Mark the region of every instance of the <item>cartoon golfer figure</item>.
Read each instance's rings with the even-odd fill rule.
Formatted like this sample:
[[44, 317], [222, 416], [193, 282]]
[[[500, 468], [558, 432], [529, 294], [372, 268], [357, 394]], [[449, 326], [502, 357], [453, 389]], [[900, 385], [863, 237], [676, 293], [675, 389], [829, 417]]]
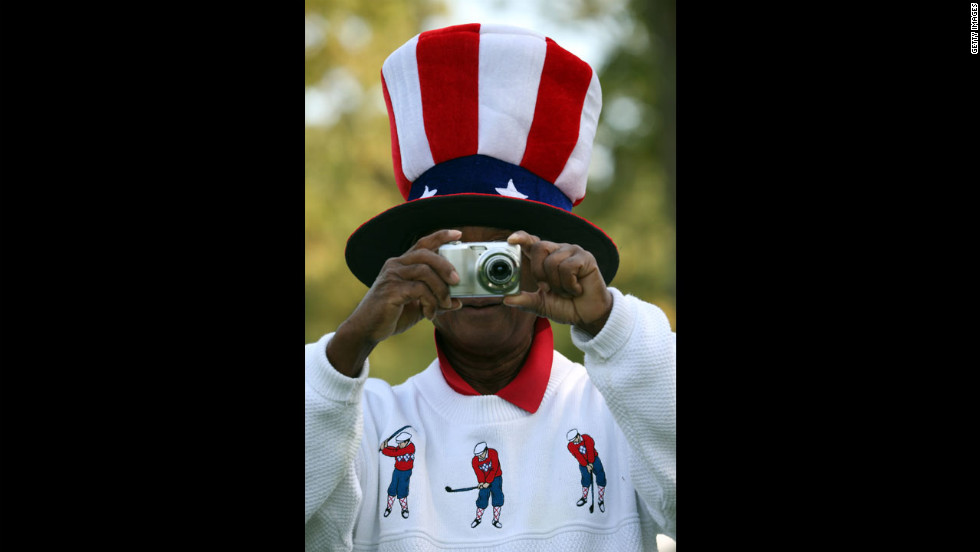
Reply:
[[[391, 437], [385, 440], [379, 450], [383, 455], [395, 458], [395, 462], [391, 482], [388, 488], [387, 506], [384, 512], [384, 517], [388, 517], [391, 512], [391, 507], [396, 496], [401, 506], [401, 516], [407, 519], [409, 515], [407, 500], [409, 492], [409, 482], [414, 464], [416, 446], [411, 441], [412, 435], [404, 430]], [[388, 442], [394, 438], [398, 446], [388, 446]]]
[[481, 519], [492, 495], [493, 515], [492, 524], [497, 528], [503, 528], [499, 520], [501, 507], [504, 503], [504, 496], [502, 492], [502, 473], [497, 450], [488, 447], [486, 442], [480, 442], [475, 447], [473, 452], [474, 456], [471, 463], [478, 482], [479, 494], [476, 502], [477, 510], [475, 520], [471, 523], [471, 527], [475, 528], [481, 523]]
[[[580, 507], [586, 503], [590, 488], [593, 484], [593, 476], [595, 476], [595, 481], [599, 486], [598, 492], [599, 496], [599, 510], [604, 513], [604, 494], [606, 483], [606, 476], [592, 437], [587, 434], [580, 434], [577, 429], [572, 429], [567, 432], [566, 437], [568, 441], [567, 447], [569, 451], [578, 462], [581, 475], [581, 484], [583, 488], [582, 496], [578, 501], [576, 505]], [[590, 512], [593, 512], [594, 503], [590, 508]]]

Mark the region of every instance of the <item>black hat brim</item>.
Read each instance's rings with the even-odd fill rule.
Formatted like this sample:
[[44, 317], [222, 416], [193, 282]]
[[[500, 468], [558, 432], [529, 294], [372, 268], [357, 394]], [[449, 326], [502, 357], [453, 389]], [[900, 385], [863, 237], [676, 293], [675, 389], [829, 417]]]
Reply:
[[385, 262], [390, 258], [400, 256], [420, 238], [436, 230], [466, 226], [481, 226], [514, 230], [523, 230], [546, 241], [579, 245], [594, 256], [606, 285], [610, 284], [618, 270], [619, 256], [617, 247], [605, 232], [587, 220], [567, 211], [544, 203], [507, 197], [481, 194], [456, 194], [425, 198], [407, 202], [386, 210], [365, 223], [349, 237], [345, 253], [346, 261], [351, 272], [368, 287], [372, 285]]

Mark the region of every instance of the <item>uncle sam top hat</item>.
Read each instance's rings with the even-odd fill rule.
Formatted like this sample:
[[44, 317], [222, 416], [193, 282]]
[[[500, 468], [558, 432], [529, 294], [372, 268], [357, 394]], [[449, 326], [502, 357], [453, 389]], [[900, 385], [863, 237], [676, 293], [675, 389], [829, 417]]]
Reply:
[[602, 99], [596, 72], [586, 63], [545, 36], [523, 29], [502, 25], [468, 24], [427, 31], [415, 36], [388, 57], [381, 68], [382, 85], [389, 118], [395, 179], [405, 202], [370, 219], [348, 238], [345, 257], [349, 268], [360, 281], [370, 287], [388, 258], [400, 256], [419, 238], [435, 230], [463, 226], [483, 226], [526, 231], [548, 241], [577, 244], [592, 253], [607, 284], [614, 278], [620, 261], [615, 243], [597, 226], [570, 211], [585, 197], [587, 176]]

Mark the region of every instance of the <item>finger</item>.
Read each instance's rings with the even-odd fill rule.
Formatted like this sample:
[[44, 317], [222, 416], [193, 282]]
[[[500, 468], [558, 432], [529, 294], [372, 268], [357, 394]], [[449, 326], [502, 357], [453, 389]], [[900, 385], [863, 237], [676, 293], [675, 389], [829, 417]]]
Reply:
[[449, 284], [455, 284], [459, 282], [460, 278], [453, 265], [449, 260], [435, 252], [422, 248], [424, 249], [414, 249], [407, 252], [397, 259], [400, 265], [412, 265], [421, 264], [429, 266], [442, 280]]
[[540, 263], [547, 255], [558, 248], [558, 244], [553, 242], [543, 241], [539, 238], [523, 231], [516, 231], [508, 237], [508, 243], [513, 244], [520, 245], [522, 257], [527, 259], [526, 265], [536, 266], [540, 272]]
[[516, 244], [524, 246], [531, 246], [541, 241], [539, 237], [533, 235], [521, 230], [513, 233], [507, 238], [507, 242], [511, 244]]
[[562, 244], [559, 248], [552, 252], [543, 260], [542, 265], [546, 280], [554, 291], [560, 295], [567, 296], [571, 296], [577, 291], [568, 274], [563, 273], [571, 270], [575, 270], [575, 263], [566, 264], [567, 261], [577, 253], [577, 247], [566, 244]]
[[561, 261], [557, 269], [561, 282], [562, 289], [566, 291], [570, 296], [577, 297], [583, 295], [584, 289], [580, 283], [580, 278], [584, 266], [588, 263], [588, 259], [582, 254], [580, 247], [578, 251]]
[[416, 243], [410, 250], [425, 249], [433, 251], [437, 250], [439, 246], [449, 242], [461, 239], [463, 233], [459, 230], [444, 229], [432, 233], [419, 239]]
[[452, 308], [449, 286], [431, 265], [419, 263], [400, 267], [395, 270], [395, 274], [403, 280], [421, 282], [427, 286], [432, 295], [437, 301], [437, 306], [441, 309], [448, 310]]
[[[410, 289], [403, 289], [405, 282], [419, 281], [425, 284], [436, 299], [436, 304], [446, 309], [450, 308], [448, 285], [443, 280], [435, 271], [440, 269], [444, 275], [447, 267], [451, 269], [452, 265], [443, 258], [429, 251], [420, 251], [387, 260], [373, 287], [396, 304], [405, 305], [411, 300], [420, 298], [417, 294], [410, 293]], [[438, 265], [433, 267], [429, 262]]]
[[559, 244], [551, 242], [540, 242], [528, 249], [526, 256], [526, 266], [530, 269], [530, 273], [534, 281], [540, 283], [544, 282], [548, 284], [549, 288], [560, 289], [560, 280], [552, 275], [546, 262], [549, 257], [560, 248]]
[[418, 300], [417, 303], [421, 312], [422, 312], [422, 316], [430, 321], [434, 319], [437, 308], [432, 302]]
[[459, 310], [463, 306], [461, 300], [452, 297], [451, 302], [451, 306], [447, 309], [443, 309], [439, 311], [439, 313], [443, 312]]
[[518, 308], [522, 310], [537, 311], [540, 306], [540, 298], [538, 294], [525, 291], [523, 291], [519, 294], [506, 296], [503, 299], [503, 304], [510, 307]]
[[420, 281], [407, 281], [402, 289], [404, 305], [416, 301], [424, 317], [430, 320], [434, 318], [439, 306], [438, 301], [426, 284]]
[[544, 282], [538, 282], [538, 291], [534, 292], [523, 291], [519, 294], [504, 297], [503, 304], [507, 306], [518, 308], [522, 310], [539, 314], [544, 312], [544, 298], [550, 290], [550, 286]]

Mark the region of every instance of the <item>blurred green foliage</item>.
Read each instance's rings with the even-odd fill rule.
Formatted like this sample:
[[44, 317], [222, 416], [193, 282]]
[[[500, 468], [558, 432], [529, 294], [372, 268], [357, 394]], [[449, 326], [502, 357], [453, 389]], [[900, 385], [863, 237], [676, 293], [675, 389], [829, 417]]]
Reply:
[[[429, 28], [448, 11], [439, 1], [376, 0], [372, 2], [306, 0], [306, 67], [307, 123], [305, 129], [305, 341], [310, 344], [334, 329], [351, 313], [367, 290], [346, 268], [344, 252], [347, 237], [365, 221], [403, 200], [393, 180], [389, 127], [380, 85], [380, 69], [385, 58], [410, 38]], [[604, 106], [596, 139], [595, 170], [598, 161], [605, 165], [591, 175], [587, 197], [574, 211], [604, 229], [620, 248], [621, 264], [613, 286], [663, 308], [676, 331], [675, 234], [675, 97], [674, 2], [578, 0], [558, 12], [539, 2], [520, 4], [571, 26], [584, 21], [616, 17], [622, 31], [604, 63], [598, 67]], [[371, 374], [396, 385], [423, 368], [435, 357], [432, 325], [425, 320], [407, 332], [386, 341], [371, 356]], [[555, 325], [556, 348], [574, 361], [582, 361], [582, 353], [572, 345], [567, 327]]]

